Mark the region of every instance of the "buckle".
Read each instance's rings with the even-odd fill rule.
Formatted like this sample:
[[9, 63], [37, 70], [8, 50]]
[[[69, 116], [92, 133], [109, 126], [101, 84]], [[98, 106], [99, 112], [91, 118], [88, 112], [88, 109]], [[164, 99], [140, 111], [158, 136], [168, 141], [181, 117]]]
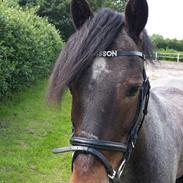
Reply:
[[113, 180], [114, 179], [116, 175], [116, 171], [114, 169], [112, 175], [108, 174], [108, 177]]

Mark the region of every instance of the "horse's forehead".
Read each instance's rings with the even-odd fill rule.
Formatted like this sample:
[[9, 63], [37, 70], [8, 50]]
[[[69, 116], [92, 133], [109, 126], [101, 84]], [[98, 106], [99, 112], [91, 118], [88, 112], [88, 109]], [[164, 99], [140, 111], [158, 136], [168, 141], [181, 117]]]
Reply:
[[107, 60], [103, 57], [97, 57], [94, 61], [92, 67], [92, 80], [99, 81], [103, 80], [106, 76], [107, 75], [112, 72], [111, 71], [110, 69], [109, 71], [109, 68]]
[[134, 83], [139, 81], [141, 78], [142, 72], [141, 74], [143, 65], [140, 63], [143, 63], [139, 60], [130, 59], [124, 58], [126, 60], [120, 60], [122, 59], [118, 57], [109, 59], [105, 57], [96, 57], [93, 62], [91, 69], [89, 73], [90, 73], [89, 77], [91, 81], [94, 81], [94, 83], [99, 84], [100, 87], [102, 82], [103, 84], [102, 86], [106, 85], [107, 86], [111, 86], [110, 84], [117, 86], [120, 83], [125, 82], [129, 80], [133, 80]]
[[[117, 83], [120, 82], [121, 82], [122, 79], [129, 78], [129, 73], [130, 73], [129, 69], [133, 70], [137, 67], [133, 67], [129, 68], [129, 62], [118, 62], [118, 63], [113, 60], [108, 59], [104, 57], [97, 57], [93, 62], [91, 69], [91, 74], [92, 72], [90, 79], [96, 83], [106, 82], [106, 80]], [[135, 63], [134, 65], [136, 65]], [[128, 73], [127, 71], [128, 69]], [[116, 59], [117, 61], [117, 58]]]

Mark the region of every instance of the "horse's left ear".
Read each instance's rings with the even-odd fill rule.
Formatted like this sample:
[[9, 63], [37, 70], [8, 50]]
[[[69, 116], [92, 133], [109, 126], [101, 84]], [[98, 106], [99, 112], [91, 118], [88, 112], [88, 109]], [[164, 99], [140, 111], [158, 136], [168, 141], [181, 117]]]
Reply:
[[134, 36], [138, 38], [140, 34], [143, 30], [147, 22], [148, 16], [148, 5], [146, 0], [129, 0], [126, 7], [125, 14], [125, 23], [128, 31], [130, 35], [134, 37]]
[[74, 25], [76, 29], [80, 28], [90, 16], [94, 15], [93, 14], [87, 1], [85, 0], [72, 0], [71, 3], [71, 11], [73, 22]]

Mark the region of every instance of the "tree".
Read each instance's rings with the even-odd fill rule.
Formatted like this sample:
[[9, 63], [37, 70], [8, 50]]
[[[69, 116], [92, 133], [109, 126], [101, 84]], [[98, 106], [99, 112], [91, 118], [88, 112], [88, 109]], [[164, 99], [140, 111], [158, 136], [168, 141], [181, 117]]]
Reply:
[[160, 35], [156, 34], [153, 34], [151, 37], [152, 41], [154, 45], [157, 49], [172, 49], [178, 51], [183, 51], [183, 40], [172, 39], [166, 38], [168, 39], [164, 39], [164, 37]]
[[44, 17], [44, 16], [48, 17], [49, 22], [55, 25], [56, 29], [57, 29], [60, 31], [61, 35], [64, 40], [68, 40], [66, 39], [71, 35], [74, 30], [73, 26], [72, 25], [70, 14], [69, 15], [70, 9], [70, 1], [66, 0], [57, 0], [53, 1], [45, 0], [40, 5], [40, 7], [37, 13], [39, 14], [37, 15]]
[[166, 44], [164, 40], [163, 36], [157, 34], [153, 34], [151, 37], [151, 39], [153, 43], [155, 48], [159, 49], [162, 48], [166, 48]]
[[[47, 0], [19, 0], [19, 5], [24, 7], [29, 6], [34, 6], [39, 5], [40, 8], [39, 9], [37, 13], [40, 16], [44, 16], [48, 17], [49, 22], [55, 25], [55, 26], [60, 32], [64, 40], [67, 40], [70, 35], [74, 32], [74, 27], [73, 29], [70, 13], [70, 0], [51, 0], [53, 1]], [[122, 12], [124, 9], [125, 4], [127, 0], [89, 0], [89, 4], [90, 4], [93, 11], [95, 11], [100, 8], [105, 7], [111, 7], [111, 8], [120, 12]]]
[[127, 0], [104, 0], [106, 1], [99, 0], [101, 1], [97, 0], [89, 0], [89, 2], [91, 5], [93, 10], [96, 10], [100, 8], [109, 7], [115, 10], [120, 12], [124, 11], [125, 3], [126, 5]]

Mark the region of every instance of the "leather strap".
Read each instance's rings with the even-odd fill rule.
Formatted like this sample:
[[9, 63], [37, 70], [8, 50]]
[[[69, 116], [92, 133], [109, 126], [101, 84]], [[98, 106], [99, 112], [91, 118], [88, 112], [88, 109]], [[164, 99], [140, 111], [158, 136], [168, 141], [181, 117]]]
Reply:
[[124, 51], [118, 50], [114, 50], [112, 51], [104, 51], [98, 52], [100, 53], [96, 56], [103, 57], [112, 57], [127, 56], [137, 56], [143, 59], [144, 60], [146, 59], [145, 54], [143, 52], [137, 51]]
[[70, 141], [71, 144], [75, 146], [75, 145], [84, 146], [90, 147], [93, 148], [104, 150], [117, 151], [126, 152], [127, 150], [127, 145], [125, 144], [114, 142], [102, 140], [89, 139], [80, 137], [72, 137]]
[[143, 52], [135, 51], [117, 51], [117, 56], [137, 56], [143, 58], [144, 61], [146, 58], [144, 53]]
[[113, 168], [105, 156], [99, 151], [93, 148], [81, 146], [68, 146], [70, 147], [57, 148], [52, 150], [52, 152], [56, 154], [60, 153], [69, 152], [78, 152], [91, 154], [98, 158], [104, 166], [107, 172], [108, 176], [113, 176], [114, 172]]

